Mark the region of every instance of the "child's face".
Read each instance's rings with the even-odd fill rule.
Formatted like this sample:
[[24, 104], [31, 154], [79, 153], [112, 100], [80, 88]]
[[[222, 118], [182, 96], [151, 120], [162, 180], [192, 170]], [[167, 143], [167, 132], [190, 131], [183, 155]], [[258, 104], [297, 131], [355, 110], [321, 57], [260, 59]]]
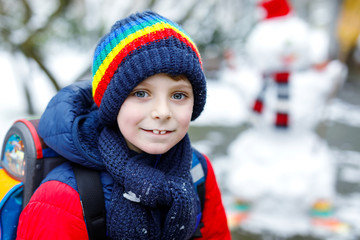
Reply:
[[121, 106], [117, 119], [118, 125], [130, 149], [140, 153], [145, 152], [151, 154], [162, 154], [166, 152], [181, 140], [187, 132], [190, 124], [193, 109], [194, 99], [193, 91], [191, 83], [185, 77], [179, 80], [173, 80], [170, 76], [163, 74], [156, 74], [146, 79], [136, 86]]

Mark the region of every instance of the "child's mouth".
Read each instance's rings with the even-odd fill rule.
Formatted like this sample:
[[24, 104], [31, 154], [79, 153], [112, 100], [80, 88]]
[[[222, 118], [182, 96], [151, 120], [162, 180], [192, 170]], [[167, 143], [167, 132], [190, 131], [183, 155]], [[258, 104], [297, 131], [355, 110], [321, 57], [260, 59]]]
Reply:
[[145, 131], [149, 133], [151, 133], [157, 135], [165, 135], [174, 131], [169, 130], [161, 130], [155, 129], [151, 130], [143, 129]]
[[163, 135], [167, 133], [169, 131], [163, 130], [153, 130], [151, 131], [155, 134], [158, 134]]

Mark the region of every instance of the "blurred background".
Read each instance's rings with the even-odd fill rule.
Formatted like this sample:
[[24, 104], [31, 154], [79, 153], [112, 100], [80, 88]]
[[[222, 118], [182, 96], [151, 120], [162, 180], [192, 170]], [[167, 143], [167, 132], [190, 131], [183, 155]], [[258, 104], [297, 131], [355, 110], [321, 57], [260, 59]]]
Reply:
[[[91, 68], [93, 51], [101, 36], [108, 31], [115, 21], [135, 12], [150, 9], [178, 23], [188, 32], [200, 50], [208, 83], [208, 101], [202, 116], [191, 124], [190, 136], [195, 147], [209, 156], [214, 165], [234, 239], [360, 239], [360, 143], [359, 139], [360, 131], [360, 0], [290, 0], [290, 16], [281, 17], [269, 24], [256, 0], [102, 0], [56, 0], [52, 1], [34, 0], [0, 0], [0, 69], [2, 86], [0, 90], [0, 136], [2, 140], [15, 119], [40, 117], [51, 97], [61, 88], [75, 81], [91, 78]], [[286, 100], [279, 103], [279, 86], [273, 81], [262, 77], [271, 71], [264, 66], [270, 65], [278, 47], [277, 42], [283, 42], [287, 52], [293, 51], [290, 59], [305, 59], [301, 65], [293, 67], [288, 65], [284, 68], [290, 75]], [[274, 117], [279, 109], [284, 110], [289, 120], [288, 126], [280, 128], [274, 126]], [[266, 109], [262, 112], [254, 113], [253, 104], [260, 97]], [[276, 25], [284, 20], [287, 25], [278, 33]], [[303, 35], [299, 35], [298, 22], [307, 29]], [[253, 36], [261, 30], [263, 35], [260, 40]], [[276, 10], [284, 1], [274, 1]], [[277, 40], [285, 32], [289, 39]], [[307, 48], [296, 48], [298, 42]]]

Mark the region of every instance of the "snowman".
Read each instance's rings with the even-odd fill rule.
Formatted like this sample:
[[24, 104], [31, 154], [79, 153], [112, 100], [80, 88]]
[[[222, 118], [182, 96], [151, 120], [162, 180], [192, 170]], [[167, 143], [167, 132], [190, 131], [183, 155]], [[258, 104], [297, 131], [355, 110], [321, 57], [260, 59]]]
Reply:
[[290, 98], [290, 81], [294, 71], [300, 70], [309, 67], [310, 57], [309, 51], [310, 49], [308, 35], [309, 37], [309, 30], [307, 24], [302, 20], [293, 14], [290, 6], [286, 0], [275, 0], [270, 1], [263, 1], [258, 4], [260, 8], [263, 21], [259, 22], [253, 30], [248, 39], [246, 48], [249, 56], [249, 60], [253, 63], [262, 75], [262, 87], [253, 105], [253, 111], [258, 114], [262, 114], [265, 106], [265, 95], [270, 84], [275, 84], [275, 106], [273, 110], [273, 125], [278, 128], [288, 129], [290, 122], [289, 110]]
[[[335, 191], [335, 163], [328, 146], [314, 131], [321, 118], [321, 114], [333, 90], [344, 78], [344, 68], [338, 61], [331, 62], [321, 68], [314, 68], [313, 47], [310, 43], [310, 29], [306, 22], [295, 15], [289, 3], [285, 0], [267, 0], [259, 2], [259, 7], [262, 11], [262, 17], [248, 37], [246, 48], [250, 61], [256, 71], [251, 80], [258, 81], [258, 91], [251, 105], [253, 127], [240, 134], [228, 149], [228, 170], [226, 174], [226, 189], [233, 197], [233, 202], [228, 210], [230, 226], [240, 226], [257, 231], [270, 231], [290, 235], [309, 233], [319, 228], [335, 232], [346, 232], [349, 227], [336, 218], [333, 206]], [[244, 80], [236, 79], [240, 88], [247, 90]]]

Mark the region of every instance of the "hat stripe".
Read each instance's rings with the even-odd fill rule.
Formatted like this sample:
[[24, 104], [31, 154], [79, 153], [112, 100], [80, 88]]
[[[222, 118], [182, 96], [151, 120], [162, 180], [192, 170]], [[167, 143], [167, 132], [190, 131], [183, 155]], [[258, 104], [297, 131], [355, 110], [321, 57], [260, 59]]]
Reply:
[[[96, 51], [94, 55], [95, 62], [100, 62], [100, 63], [104, 60], [102, 59], [97, 59], [100, 53], [105, 54], [102, 52], [106, 52], [105, 48], [112, 46], [115, 46], [128, 35], [149, 26], [156, 24], [159, 20], [160, 19], [153, 17], [155, 16], [142, 16], [144, 17], [129, 22], [125, 25], [120, 28], [116, 29], [112, 32], [110, 33], [113, 35], [108, 36], [106, 40], [102, 41], [100, 45], [97, 47], [102, 51]], [[167, 23], [180, 30], [181, 30], [184, 35], [188, 36], [190, 40], [190, 36], [178, 25], [160, 16], [158, 16], [163, 22]], [[107, 54], [106, 53], [104, 58], [105, 58]], [[106, 45], [111, 44], [108, 46]], [[96, 69], [98, 68], [97, 66]]]
[[[112, 46], [116, 46], [117, 45], [124, 39], [131, 34], [144, 28], [155, 24], [159, 21], [157, 21], [153, 19], [145, 20], [147, 19], [139, 19], [136, 21], [132, 21], [128, 23], [120, 28], [113, 31], [102, 43], [98, 48], [102, 50], [100, 51], [96, 51], [94, 57], [95, 61], [93, 62], [101, 64], [106, 57], [108, 53], [108, 49], [112, 50]], [[98, 69], [99, 65], [96, 65], [95, 69]]]
[[[93, 69], [93, 75], [95, 75], [100, 66], [99, 66], [107, 57], [109, 53], [113, 50], [112, 46], [116, 46], [114, 49], [123, 41], [128, 38], [131, 38], [133, 34], [138, 34], [138, 32], [143, 32], [146, 34], [152, 32], [150, 27], [155, 26], [160, 23], [157, 21], [151, 20], [151, 22], [146, 21], [138, 22], [140, 21], [135, 22], [135, 21], [128, 23], [125, 27], [120, 29], [117, 32], [121, 31], [121, 34], [117, 34], [115, 33], [108, 36], [108, 38], [102, 43], [109, 43], [104, 46], [100, 46], [101, 51], [96, 51], [94, 58], [95, 59]], [[162, 25], [166, 25], [178, 32], [182, 34], [194, 47], [193, 48], [197, 54], [200, 60], [200, 56], [197, 49], [195, 45], [189, 37], [173, 25], [164, 22], [164, 23], [161, 22]], [[126, 38], [121, 38], [121, 36], [126, 36]], [[137, 22], [137, 25], [132, 25]], [[144, 27], [145, 24], [145, 29]]]
[[167, 23], [175, 28], [179, 29], [183, 35], [187, 36], [188, 40], [195, 46], [191, 39], [187, 34], [180, 26], [175, 23], [168, 20], [158, 15], [159, 18], [155, 18], [154, 16], [143, 16], [145, 17], [132, 21], [128, 22], [127, 24], [113, 31], [98, 47], [99, 51], [95, 51], [94, 58], [95, 67], [92, 69], [98, 69], [99, 65], [95, 64], [101, 64], [106, 57], [109, 52], [107, 50], [112, 48], [112, 46], [115, 46], [125, 38], [131, 34], [150, 26], [154, 25], [159, 22], [160, 17], [161, 21]]
[[[168, 23], [162, 22], [157, 22], [157, 23], [144, 28], [140, 24], [133, 26], [133, 29], [137, 31], [129, 35], [124, 39], [123, 39], [112, 49], [107, 44], [94, 62], [93, 75], [93, 95], [96, 103], [99, 105], [101, 101], [102, 96], [105, 91], [107, 86], [118, 66], [127, 55], [138, 47], [142, 45], [148, 44], [154, 41], [174, 36], [191, 48], [196, 54], [201, 65], [202, 65], [199, 53], [195, 45], [188, 36], [181, 31], [179, 29]], [[119, 41], [113, 34], [110, 38], [114, 41]], [[102, 63], [100, 59], [105, 56]], [[101, 62], [100, 66], [95, 64]], [[108, 51], [108, 55], [104, 53]], [[100, 82], [102, 86], [98, 86]], [[130, 31], [129, 27], [128, 31]]]

